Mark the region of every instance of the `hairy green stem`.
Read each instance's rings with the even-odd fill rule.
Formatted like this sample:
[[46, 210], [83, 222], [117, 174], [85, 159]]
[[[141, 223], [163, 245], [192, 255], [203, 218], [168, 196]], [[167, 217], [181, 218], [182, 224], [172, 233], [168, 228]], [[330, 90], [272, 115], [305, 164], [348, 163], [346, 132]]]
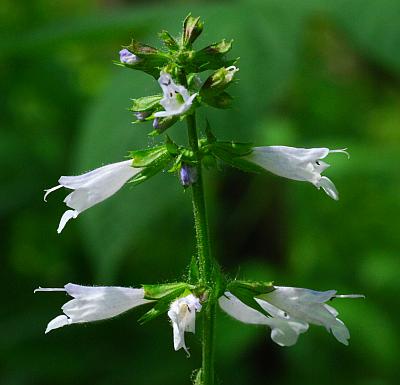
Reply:
[[188, 136], [190, 145], [196, 157], [197, 181], [192, 184], [192, 201], [195, 226], [197, 250], [197, 254], [201, 284], [205, 286], [208, 290], [209, 299], [203, 308], [202, 313], [203, 322], [202, 339], [202, 370], [201, 375], [202, 381], [202, 385], [214, 385], [214, 349], [215, 329], [216, 307], [214, 297], [215, 283], [213, 277], [214, 262], [211, 255], [210, 248], [208, 224], [206, 212], [202, 172], [202, 161], [199, 152], [195, 112], [187, 117]]

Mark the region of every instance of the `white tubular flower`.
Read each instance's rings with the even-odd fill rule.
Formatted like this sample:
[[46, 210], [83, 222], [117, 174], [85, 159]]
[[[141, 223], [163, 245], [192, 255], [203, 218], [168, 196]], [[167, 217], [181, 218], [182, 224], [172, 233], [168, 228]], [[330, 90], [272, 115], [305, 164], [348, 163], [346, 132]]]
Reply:
[[224, 296], [219, 298], [219, 305], [228, 315], [244, 323], [261, 325], [265, 325], [271, 327], [271, 337], [274, 342], [281, 346], [293, 346], [297, 341], [299, 334], [304, 333], [308, 328], [308, 324], [302, 321], [290, 319], [277, 309], [270, 309], [273, 314], [270, 313], [272, 317], [268, 317], [256, 310], [248, 306], [242, 302], [230, 292], [225, 292]]
[[342, 321], [337, 318], [338, 314], [336, 310], [330, 306], [323, 303], [334, 298], [355, 298], [364, 297], [361, 295], [336, 295], [336, 291], [332, 290], [320, 292], [307, 289], [275, 286], [275, 290], [254, 298], [264, 311], [272, 317], [269, 317], [243, 303], [231, 293], [227, 292], [219, 299], [219, 305], [229, 315], [244, 323], [264, 325], [271, 327], [271, 337], [273, 341], [282, 346], [289, 346], [294, 345], [297, 341], [299, 334], [303, 333], [308, 330], [309, 324], [313, 324], [325, 326], [329, 332], [330, 330], [338, 341], [348, 346], [350, 335], [348, 330]]
[[187, 332], [195, 333], [195, 324], [196, 312], [200, 312], [202, 307], [200, 303], [199, 299], [192, 294], [189, 294], [188, 296], [178, 299], [171, 303], [168, 315], [172, 323], [173, 330], [174, 346], [175, 351], [176, 351], [182, 348], [185, 350], [188, 355], [190, 355], [188, 350], [185, 344], [184, 333]]
[[59, 234], [70, 219], [75, 218], [83, 211], [101, 202], [114, 194], [130, 179], [140, 172], [142, 168], [135, 168], [131, 166], [133, 160], [128, 160], [107, 165], [78, 176], [62, 176], [59, 180], [59, 185], [45, 191], [44, 200], [46, 201], [47, 196], [52, 192], [62, 187], [68, 188], [74, 190], [64, 200], [67, 206], [74, 210], [68, 210], [62, 215], [57, 231]]
[[333, 150], [326, 148], [316, 148], [308, 149], [280, 146], [266, 146], [264, 147], [255, 147], [250, 155], [246, 156], [245, 159], [277, 175], [287, 178], [300, 181], [308, 181], [318, 188], [322, 187], [328, 196], [336, 200], [339, 200], [338, 192], [330, 179], [320, 174], [331, 165], [321, 160], [331, 153], [343, 153], [349, 156], [345, 149]]
[[291, 319], [299, 320], [308, 324], [313, 324], [323, 326], [334, 335], [337, 340], [347, 346], [350, 334], [345, 324], [341, 320], [337, 318], [338, 312], [332, 307], [326, 304], [326, 302], [335, 298], [362, 298], [365, 296], [359, 295], [336, 295], [336, 290], [330, 290], [322, 292], [302, 288], [284, 287], [275, 286], [275, 290], [259, 296], [255, 299], [264, 310], [271, 314], [270, 309], [278, 309]]
[[172, 116], [181, 115], [188, 111], [192, 105], [193, 101], [197, 95], [197, 93], [190, 95], [187, 89], [183, 86], [175, 84], [170, 74], [161, 72], [160, 77], [158, 81], [163, 91], [164, 97], [160, 100], [160, 104], [161, 104], [165, 111], [159, 111], [154, 114], [155, 117], [167, 117]]
[[109, 319], [125, 312], [133, 308], [154, 301], [144, 299], [144, 289], [121, 287], [113, 287], [101, 286], [97, 287], [83, 286], [69, 283], [62, 288], [38, 288], [34, 292], [41, 292], [64, 291], [74, 298], [62, 306], [64, 314], [56, 317], [48, 323], [45, 333], [58, 328], [76, 323], [83, 323]]

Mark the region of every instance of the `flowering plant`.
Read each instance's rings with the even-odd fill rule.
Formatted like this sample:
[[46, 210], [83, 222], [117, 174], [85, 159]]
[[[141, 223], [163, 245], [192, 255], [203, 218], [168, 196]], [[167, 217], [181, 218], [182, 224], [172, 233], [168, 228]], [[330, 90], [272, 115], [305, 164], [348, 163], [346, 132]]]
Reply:
[[345, 325], [338, 317], [338, 312], [325, 302], [340, 298], [355, 298], [361, 295], [337, 295], [335, 290], [317, 291], [300, 288], [278, 286], [268, 281], [263, 282], [232, 279], [223, 274], [216, 259], [211, 253], [209, 232], [203, 183], [203, 168], [224, 164], [249, 172], [263, 173], [267, 171], [288, 179], [310, 182], [336, 201], [340, 196], [330, 178], [320, 175], [330, 166], [323, 161], [330, 153], [347, 153], [345, 149], [333, 150], [324, 147], [307, 149], [282, 146], [270, 146], [256, 147], [251, 143], [217, 140], [208, 121], [205, 127], [205, 135], [201, 136], [197, 127], [196, 110], [202, 107], [225, 109], [231, 106], [233, 99], [227, 91], [235, 82], [238, 71], [237, 61], [227, 57], [233, 42], [224, 40], [196, 51], [193, 45], [203, 30], [203, 21], [190, 15], [184, 20], [182, 34], [177, 40], [165, 30], [159, 34], [165, 48], [158, 49], [136, 41], [121, 50], [118, 64], [124, 67], [145, 72], [157, 80], [161, 90], [159, 94], [133, 99], [131, 109], [139, 125], [151, 121], [153, 129], [148, 135], [159, 137], [170, 127], [179, 121], [186, 120], [189, 146], [179, 145], [166, 135], [155, 147], [132, 150], [126, 160], [103, 166], [78, 176], [62, 176], [57, 186], [47, 190], [45, 196], [62, 187], [74, 190], [63, 200], [69, 208], [62, 216], [57, 231], [61, 233], [69, 220], [116, 193], [128, 182], [134, 185], [144, 182], [165, 170], [177, 175], [184, 189], [191, 189], [197, 250], [196, 255], [190, 262], [186, 279], [168, 283], [144, 285], [138, 288], [105, 286], [85, 286], [69, 283], [62, 288], [38, 288], [35, 292], [62, 291], [73, 297], [62, 308], [63, 313], [49, 322], [45, 332], [76, 323], [84, 323], [112, 318], [135, 307], [142, 306], [150, 307], [139, 320], [141, 324], [166, 315], [172, 323], [174, 350], [183, 349], [189, 356], [189, 349], [185, 342], [185, 332], [195, 333], [198, 313], [202, 321], [202, 366], [194, 377], [195, 384], [211, 385], [215, 383], [214, 362], [215, 326], [217, 306], [234, 318], [244, 323], [264, 325], [270, 327], [272, 340], [280, 346], [295, 345], [300, 334], [306, 332], [310, 324], [324, 326], [340, 342], [347, 345], [350, 335]]

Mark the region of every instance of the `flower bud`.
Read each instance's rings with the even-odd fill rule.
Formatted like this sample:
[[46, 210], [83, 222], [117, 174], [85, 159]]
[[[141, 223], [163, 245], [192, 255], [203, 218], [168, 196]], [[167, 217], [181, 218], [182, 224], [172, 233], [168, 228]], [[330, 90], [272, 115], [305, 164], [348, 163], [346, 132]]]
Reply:
[[156, 117], [153, 122], [153, 127], [156, 131], [157, 135], [163, 132], [177, 122], [179, 118], [178, 116], [169, 116], [167, 117]]
[[199, 37], [203, 30], [204, 25], [203, 22], [201, 22], [199, 17], [195, 18], [193, 17], [189, 14], [184, 20], [182, 42], [184, 47], [189, 46]]
[[197, 182], [197, 169], [186, 164], [182, 164], [180, 171], [180, 179], [181, 183], [184, 187], [188, 187], [193, 184]]
[[150, 116], [153, 113], [149, 111], [144, 111], [142, 112], [135, 112], [134, 114], [137, 120], [138, 121], [142, 122], [146, 120], [146, 118]]
[[235, 66], [230, 66], [226, 68], [224, 67], [219, 69], [212, 74], [205, 82], [201, 90], [201, 94], [207, 94], [209, 95], [221, 93], [224, 89], [228, 87], [232, 81], [235, 73], [240, 69]]
[[133, 40], [127, 49], [120, 51], [121, 62], [133, 68], [147, 73], [158, 79], [160, 68], [166, 65], [168, 61], [168, 57], [165, 52], [160, 51], [155, 48]]
[[123, 49], [119, 51], [120, 59], [121, 62], [125, 64], [132, 65], [138, 62], [140, 59], [135, 55], [128, 50], [127, 49]]

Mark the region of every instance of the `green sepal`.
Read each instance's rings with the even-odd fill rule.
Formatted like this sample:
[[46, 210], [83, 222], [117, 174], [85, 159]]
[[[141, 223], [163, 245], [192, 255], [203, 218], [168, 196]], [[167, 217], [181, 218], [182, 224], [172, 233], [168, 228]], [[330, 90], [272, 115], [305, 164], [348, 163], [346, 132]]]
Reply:
[[212, 107], [220, 109], [227, 109], [231, 108], [234, 99], [233, 98], [230, 94], [224, 91], [218, 94], [202, 94], [201, 97], [202, 102], [206, 103]]
[[249, 281], [239, 280], [235, 280], [228, 283], [227, 287], [228, 291], [230, 291], [238, 289], [244, 289], [248, 290], [252, 292], [254, 296], [258, 296], [259, 295], [268, 293], [274, 290], [275, 290], [273, 283], [273, 281], [266, 282], [264, 281]]
[[167, 117], [162, 117], [158, 118], [157, 125], [153, 131], [148, 134], [151, 136], [156, 136], [162, 133], [177, 122], [178, 122], [179, 118], [179, 116], [169, 116]]
[[160, 39], [162, 40], [166, 48], [173, 51], [178, 51], [180, 47], [176, 40], [174, 39], [168, 31], [164, 30], [159, 33], [159, 34]]
[[247, 172], [261, 173], [265, 173], [265, 170], [261, 167], [243, 158], [251, 153], [254, 146], [250, 143], [220, 142], [217, 142], [208, 146], [209, 152], [213, 154], [217, 158], [228, 164], [233, 167], [240, 169]]
[[185, 289], [181, 289], [173, 292], [163, 297], [156, 302], [155, 306], [139, 318], [138, 322], [141, 324], [144, 324], [150, 321], [167, 312], [168, 312], [171, 302], [173, 301], [183, 293]]
[[190, 47], [197, 38], [199, 37], [203, 30], [204, 26], [203, 22], [200, 19], [200, 17], [195, 18], [189, 14], [185, 19], [183, 25], [182, 42], [182, 46], [185, 47]]
[[155, 306], [142, 316], [138, 321], [141, 324], [148, 322], [165, 313], [169, 310], [170, 305], [172, 301], [181, 296], [184, 292], [189, 290], [193, 288], [192, 286], [186, 283], [182, 282], [174, 283], [155, 285], [143, 285], [144, 290], [145, 294], [144, 298], [151, 300], [157, 300]]
[[139, 59], [138, 61], [132, 64], [128, 64], [122, 63], [125, 67], [131, 68], [145, 72], [151, 75], [157, 79], [159, 77], [161, 68], [165, 66], [169, 60], [168, 54], [162, 52], [155, 48], [145, 44], [139, 42], [135, 40], [132, 40], [131, 44], [126, 47], [130, 52], [136, 55]]
[[253, 144], [251, 143], [237, 142], [229, 141], [231, 142], [224, 142], [220, 141], [218, 142], [214, 142], [211, 146], [211, 150], [212, 152], [217, 151], [223, 151], [228, 153], [235, 157], [250, 155], [253, 150]]
[[248, 306], [258, 311], [268, 317], [270, 316], [258, 303], [255, 299], [255, 297], [264, 294], [268, 293], [274, 290], [273, 282], [264, 282], [240, 281], [234, 280], [227, 284], [226, 290], [230, 292], [242, 302]]
[[166, 155], [150, 166], [146, 167], [132, 179], [131, 179], [129, 183], [134, 185], [135, 186], [145, 181], [167, 168], [171, 160], [170, 156]]
[[144, 298], [151, 300], [158, 300], [172, 293], [179, 291], [183, 292], [184, 290], [192, 288], [188, 283], [184, 282], [176, 282], [172, 283], [160, 284], [145, 285], [147, 284], [142, 285], [144, 292]]
[[131, 151], [129, 155], [132, 159], [132, 165], [135, 167], [147, 167], [151, 165], [151, 164], [167, 154], [168, 152], [166, 145], [162, 145], [154, 147], [148, 149]]
[[210, 75], [204, 83], [200, 91], [200, 96], [209, 95], [217, 95], [226, 89], [233, 81], [234, 75], [238, 70], [236, 67], [232, 67], [229, 69], [225, 67], [220, 68]]
[[179, 154], [179, 149], [178, 145], [174, 142], [173, 141], [167, 134], [166, 136], [165, 145], [167, 150], [171, 155], [175, 155]]
[[159, 103], [163, 96], [160, 94], [156, 95], [148, 96], [138, 98], [136, 99], [132, 99], [132, 107], [129, 109], [134, 112], [142, 112], [154, 110], [159, 104]]
[[216, 70], [222, 67], [227, 67], [235, 63], [236, 60], [226, 60], [226, 54], [231, 50], [233, 41], [234, 40], [228, 41], [224, 39], [218, 43], [213, 44], [202, 49], [198, 51], [194, 51], [189, 55], [190, 63], [193, 68], [193, 72], [200, 72], [208, 70]]
[[171, 168], [169, 169], [168, 170], [169, 173], [174, 173], [179, 171], [181, 167], [182, 159], [182, 153], [180, 153], [175, 159], [173, 164]]
[[207, 140], [207, 143], [211, 144], [217, 142], [217, 139], [213, 133], [212, 134], [211, 126], [208, 119], [206, 119], [206, 123], [205, 132]]

